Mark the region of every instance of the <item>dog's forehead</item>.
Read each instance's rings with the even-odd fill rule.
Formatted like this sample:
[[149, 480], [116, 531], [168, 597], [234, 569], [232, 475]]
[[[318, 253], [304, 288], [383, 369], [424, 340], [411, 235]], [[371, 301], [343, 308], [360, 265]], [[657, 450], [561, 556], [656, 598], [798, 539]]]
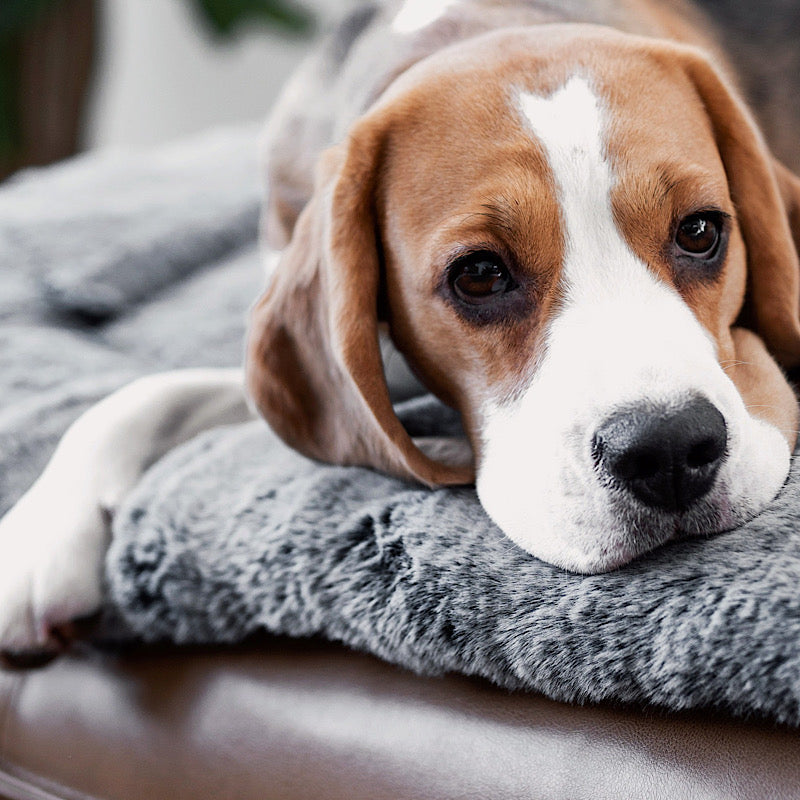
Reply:
[[518, 109], [526, 125], [544, 148], [548, 164], [555, 180], [562, 218], [567, 230], [567, 245], [574, 245], [577, 237], [607, 238], [609, 234], [598, 221], [607, 222], [607, 216], [598, 212], [609, 202], [613, 179], [605, 151], [605, 110], [586, 77], [573, 75], [566, 83], [551, 94], [543, 96], [522, 90], [518, 94]]
[[676, 57], [655, 56], [647, 40], [615, 37], [593, 31], [559, 43], [557, 35], [540, 41], [540, 33], [494, 35], [448, 49], [413, 68], [387, 93], [382, 107], [389, 111], [394, 142], [391, 151], [413, 175], [417, 164], [429, 178], [432, 167], [453, 186], [468, 178], [474, 185], [508, 167], [525, 163], [529, 173], [549, 171], [544, 155], [545, 139], [571, 141], [580, 133], [600, 144], [603, 156], [612, 160], [615, 169], [639, 171], [659, 168], [656, 159], [679, 166], [705, 163], [722, 175], [709, 121], [703, 105]]
[[[430, 140], [457, 149], [460, 140], [469, 142], [472, 125], [488, 126], [500, 140], [519, 131], [519, 92], [549, 100], [558, 93], [561, 111], [569, 115], [571, 107], [582, 100], [581, 92], [559, 92], [576, 77], [582, 77], [612, 122], [612, 140], [646, 140], [656, 135], [664, 145], [685, 144], [686, 137], [712, 140], [704, 107], [681, 63], [681, 50], [659, 47], [655, 40], [623, 34], [591, 25], [545, 25], [535, 29], [512, 29], [485, 35], [447, 47], [406, 71], [384, 94], [382, 106], [398, 105], [401, 110], [393, 119], [402, 132], [424, 142], [428, 132]], [[452, 135], [443, 141], [439, 121], [449, 126]], [[421, 117], [431, 124], [427, 128], [418, 124]], [[404, 115], [411, 124], [403, 126]]]
[[518, 107], [523, 118], [532, 131], [544, 144], [548, 152], [571, 153], [582, 160], [590, 161], [602, 159], [601, 144], [603, 117], [598, 97], [592, 89], [588, 78], [576, 74], [570, 77], [564, 85], [548, 96], [518, 89]]

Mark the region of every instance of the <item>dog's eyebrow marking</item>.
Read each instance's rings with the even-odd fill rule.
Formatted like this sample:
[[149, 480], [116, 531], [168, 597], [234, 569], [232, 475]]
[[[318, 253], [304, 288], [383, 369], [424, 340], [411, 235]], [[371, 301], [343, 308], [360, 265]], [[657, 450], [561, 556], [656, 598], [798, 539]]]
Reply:
[[[666, 162], [648, 172], [642, 172], [627, 179], [635, 182], [643, 195], [650, 197], [655, 206], [663, 206], [669, 210], [672, 196], [679, 193], [690, 194], [697, 198], [699, 205], [716, 206], [715, 198], [721, 193], [717, 188], [713, 177], [701, 169], [692, 169], [685, 164], [677, 165]], [[705, 196], [706, 202], [701, 201]]]
[[422, 29], [443, 15], [449, 7], [455, 4], [459, 0], [405, 0], [400, 10], [395, 17], [391, 24], [392, 29], [397, 33], [406, 34]]
[[503, 204], [490, 203], [483, 203], [480, 211], [473, 212], [468, 215], [467, 220], [477, 219], [483, 221], [488, 227], [493, 228], [512, 234], [515, 230], [515, 217], [508, 206]]

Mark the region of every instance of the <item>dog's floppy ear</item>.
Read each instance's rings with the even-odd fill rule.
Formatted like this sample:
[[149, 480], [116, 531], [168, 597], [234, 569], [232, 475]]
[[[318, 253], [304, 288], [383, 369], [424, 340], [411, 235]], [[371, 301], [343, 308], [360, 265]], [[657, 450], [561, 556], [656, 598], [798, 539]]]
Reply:
[[383, 370], [378, 337], [378, 300], [380, 280], [380, 259], [373, 200], [384, 137], [380, 126], [365, 118], [344, 144], [326, 151], [319, 165], [314, 195], [302, 213], [270, 285], [252, 311], [247, 350], [247, 380], [249, 392], [263, 416], [286, 442], [309, 457], [339, 464], [371, 466], [399, 477], [415, 479], [429, 485], [472, 483], [472, 466], [443, 464], [425, 455], [414, 443], [393, 411]]
[[776, 159], [773, 159], [773, 166], [776, 176], [794, 241], [796, 251], [800, 256], [800, 178]]
[[796, 245], [800, 237], [800, 181], [786, 168], [774, 161], [750, 113], [706, 58], [697, 51], [689, 51], [685, 62], [687, 71], [703, 101], [712, 124], [725, 169], [739, 224], [747, 251], [748, 267], [748, 285], [743, 320], [759, 334], [771, 352], [785, 368], [800, 366], [800, 270]]

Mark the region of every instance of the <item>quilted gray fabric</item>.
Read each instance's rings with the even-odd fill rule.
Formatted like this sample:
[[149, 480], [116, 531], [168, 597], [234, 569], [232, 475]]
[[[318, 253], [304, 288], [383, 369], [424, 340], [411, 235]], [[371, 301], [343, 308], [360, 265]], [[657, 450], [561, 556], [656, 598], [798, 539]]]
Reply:
[[[510, 543], [486, 517], [470, 488], [431, 491], [366, 470], [317, 465], [288, 450], [260, 422], [209, 432], [175, 451], [153, 467], [119, 514], [108, 562], [109, 603], [104, 638], [230, 643], [262, 631], [326, 636], [422, 672], [458, 671], [483, 676], [507, 687], [536, 689], [561, 700], [602, 700], [680, 708], [708, 707], [800, 725], [800, 535], [797, 530], [800, 477], [796, 468], [773, 508], [741, 530], [704, 540], [673, 544], [612, 574], [582, 578], [538, 562]], [[20, 495], [40, 470], [62, 431], [89, 404], [134, 376], [175, 366], [228, 365], [239, 362], [246, 309], [262, 284], [255, 243], [254, 135], [241, 131], [195, 141], [181, 159], [180, 148], [122, 158], [87, 158], [62, 168], [22, 177], [0, 191], [0, 514]], [[456, 430], [457, 419], [425, 397], [402, 405], [402, 417], [415, 436]], [[122, 203], [126, 185], [138, 185], [143, 197], [163, 192], [170, 200]], [[197, 225], [213, 219], [218, 247], [210, 250]], [[105, 228], [103, 208], [115, 206], [122, 222]], [[73, 235], [68, 248], [61, 244], [70, 227], [59, 215], [72, 220]]]

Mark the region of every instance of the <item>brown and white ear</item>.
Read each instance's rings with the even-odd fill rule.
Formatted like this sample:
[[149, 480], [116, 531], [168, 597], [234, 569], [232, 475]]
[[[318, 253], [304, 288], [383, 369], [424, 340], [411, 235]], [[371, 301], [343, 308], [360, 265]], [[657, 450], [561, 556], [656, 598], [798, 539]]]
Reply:
[[775, 358], [786, 368], [800, 366], [800, 267], [798, 260], [800, 182], [789, 170], [774, 161], [755, 122], [745, 106], [705, 57], [695, 50], [686, 58], [687, 71], [703, 101], [713, 126], [747, 251], [748, 263], [748, 282], [744, 319], [761, 337]]
[[776, 159], [773, 159], [773, 165], [792, 235], [796, 251], [800, 256], [800, 178], [784, 165]]
[[314, 195], [301, 215], [271, 283], [251, 313], [246, 363], [248, 389], [257, 407], [279, 436], [306, 456], [338, 464], [370, 466], [393, 475], [431, 485], [471, 483], [474, 479], [472, 467], [435, 460], [418, 449], [393, 411], [380, 354], [378, 334], [378, 305], [380, 262], [373, 205], [383, 132], [374, 122], [362, 121], [345, 144], [327, 151], [321, 160]]

